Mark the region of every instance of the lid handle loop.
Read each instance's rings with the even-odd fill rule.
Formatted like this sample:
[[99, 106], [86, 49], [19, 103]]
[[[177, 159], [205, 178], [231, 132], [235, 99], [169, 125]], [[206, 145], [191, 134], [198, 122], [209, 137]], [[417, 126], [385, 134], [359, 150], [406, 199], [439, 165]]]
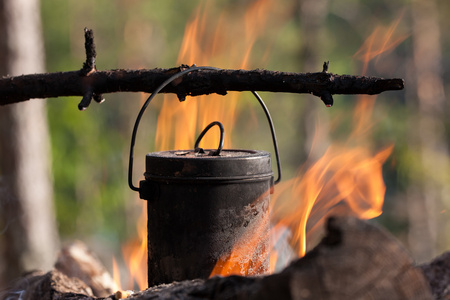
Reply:
[[224, 143], [224, 129], [223, 124], [217, 121], [213, 121], [215, 122], [212, 122], [207, 126], [205, 128], [200, 134], [196, 140], [194, 148], [196, 153], [204, 153], [203, 149], [199, 147], [199, 144], [202, 139], [209, 129], [216, 125], [220, 128], [220, 142], [218, 148], [218, 149], [212, 151], [207, 155], [212, 156], [219, 156], [221, 151], [222, 151]]

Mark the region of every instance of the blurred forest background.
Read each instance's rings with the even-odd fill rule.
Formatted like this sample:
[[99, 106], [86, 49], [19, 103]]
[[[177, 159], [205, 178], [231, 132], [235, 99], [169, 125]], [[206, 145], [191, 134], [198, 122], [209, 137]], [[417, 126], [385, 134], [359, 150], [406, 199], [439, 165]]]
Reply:
[[[401, 240], [418, 262], [423, 262], [450, 248], [449, 230], [450, 220], [450, 167], [449, 158], [450, 136], [449, 105], [447, 99], [450, 64], [449, 2], [444, 0], [340, 0], [242, 0], [238, 1], [112, 0], [85, 1], [81, 0], [34, 0], [33, 11], [41, 16], [38, 35], [45, 55], [45, 68], [15, 72], [2, 68], [2, 75], [19, 75], [25, 73], [69, 71], [80, 69], [85, 59], [83, 28], [93, 28], [97, 50], [97, 66], [98, 70], [176, 67], [182, 63], [228, 68], [263, 69], [296, 72], [321, 72], [323, 61], [330, 61], [329, 71], [336, 74], [368, 75], [389, 78], [405, 78], [405, 91], [387, 92], [376, 97], [336, 96], [333, 108], [326, 108], [318, 98], [308, 95], [261, 93], [271, 112], [279, 140], [280, 152], [285, 179], [292, 178], [311, 152], [314, 133], [321, 132], [320, 138], [315, 140], [313, 158], [318, 158], [332, 142], [347, 141], [352, 130], [354, 109], [358, 101], [374, 102], [372, 112], [366, 116], [371, 128], [367, 141], [373, 154], [393, 144], [393, 150], [382, 170], [387, 189], [382, 215], [375, 219]], [[54, 249], [67, 242], [77, 239], [87, 243], [110, 269], [113, 255], [120, 261], [121, 246], [137, 236], [136, 225], [145, 203], [127, 185], [128, 157], [132, 127], [140, 107], [148, 95], [136, 93], [105, 94], [106, 101], [100, 105], [93, 103], [85, 112], [78, 111], [79, 97], [29, 101], [44, 104], [42, 115], [47, 116], [48, 125], [38, 127], [41, 132], [48, 129], [51, 148], [51, 190], [48, 197], [54, 206], [58, 236], [54, 238]], [[239, 110], [233, 129], [225, 128], [233, 148], [273, 150], [268, 127], [262, 112], [251, 96], [243, 93], [235, 104]], [[174, 149], [173, 142], [162, 146], [155, 143], [158, 114], [163, 102], [172, 101], [170, 106], [188, 105], [197, 99], [189, 98], [182, 104], [160, 96], [149, 108], [140, 127], [135, 156], [135, 181], [142, 178], [145, 153], [154, 151]], [[0, 150], [1, 201], [0, 238], [2, 253], [0, 257], [0, 286], [16, 275], [8, 268], [6, 250], [13, 247], [7, 232], [15, 226], [14, 216], [5, 208], [12, 200], [5, 195], [8, 174], [7, 163], [11, 160], [3, 146]], [[205, 24], [204, 35], [186, 49], [188, 56], [180, 55], [186, 26], [196, 15], [201, 16], [199, 23]], [[14, 268], [19, 272], [32, 268], [48, 268], [42, 257], [36, 261], [17, 263]], [[0, 143], [6, 145], [17, 130], [9, 122], [1, 124], [3, 134]], [[253, 37], [254, 45], [249, 47], [248, 28], [257, 32]], [[39, 46], [25, 45], [23, 51], [34, 52]], [[202, 51], [189, 59], [189, 51], [196, 47]], [[21, 145], [33, 152], [37, 149], [27, 142]], [[232, 94], [216, 100], [226, 103]], [[33, 171], [25, 186], [37, 177]], [[25, 110], [22, 105], [15, 105], [21, 113]], [[18, 17], [9, 13], [10, 22]], [[29, 194], [33, 203], [36, 192]], [[166, 134], [176, 137], [175, 130]], [[224, 104], [224, 115], [230, 109]], [[218, 36], [220, 30], [229, 35]], [[16, 3], [31, 5], [25, 0]], [[30, 114], [39, 114], [34, 108]], [[47, 256], [56, 254], [47, 250]], [[39, 218], [52, 218], [42, 214]]]

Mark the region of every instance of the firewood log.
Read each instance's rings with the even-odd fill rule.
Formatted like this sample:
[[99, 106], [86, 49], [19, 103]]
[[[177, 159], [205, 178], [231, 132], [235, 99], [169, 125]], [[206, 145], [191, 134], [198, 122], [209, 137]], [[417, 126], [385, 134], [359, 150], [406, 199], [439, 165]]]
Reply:
[[86, 245], [80, 241], [76, 241], [65, 247], [59, 253], [55, 268], [70, 277], [79, 278], [89, 286], [92, 290], [94, 295], [100, 297], [105, 297], [111, 294], [117, 290], [116, 285], [112, 277], [94, 253], [88, 249]]

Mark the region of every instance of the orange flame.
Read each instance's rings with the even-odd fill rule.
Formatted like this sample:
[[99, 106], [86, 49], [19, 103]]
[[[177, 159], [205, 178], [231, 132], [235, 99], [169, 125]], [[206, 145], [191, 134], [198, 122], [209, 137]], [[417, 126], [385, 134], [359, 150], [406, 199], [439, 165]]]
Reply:
[[[146, 203], [142, 200], [142, 213], [138, 220], [137, 225], [137, 231], [138, 235], [137, 239], [134, 239], [127, 242], [122, 248], [123, 255], [126, 266], [127, 265], [129, 272], [129, 281], [127, 284], [128, 289], [133, 289], [136, 282], [140, 290], [143, 290], [147, 288], [147, 241], [147, 230], [146, 226], [147, 222], [146, 213]], [[115, 281], [117, 283], [119, 282]]]
[[379, 55], [391, 52], [393, 50], [409, 36], [409, 34], [399, 34], [397, 28], [402, 18], [402, 14], [388, 27], [378, 26], [372, 33], [365, 41], [358, 51], [352, 56], [364, 62], [362, 74], [366, 74], [368, 67], [368, 63], [376, 57], [379, 57]]
[[121, 280], [119, 268], [117, 262], [115, 258], [113, 256], [112, 260], [113, 274], [113, 280], [118, 291], [122, 289], [121, 284]]
[[[216, 21], [209, 19], [208, 6], [209, 2], [199, 6], [192, 21], [187, 24], [177, 63], [203, 65], [227, 65], [231, 68], [248, 68], [253, 46], [259, 36], [264, 33], [266, 17], [274, 4], [272, 0], [259, 0], [250, 5], [245, 14], [244, 24], [238, 19], [232, 17], [235, 12], [223, 11]], [[228, 132], [225, 136], [225, 148], [231, 148], [230, 138], [234, 123], [237, 117], [239, 93], [233, 93], [226, 97], [215, 94], [197, 97], [180, 103], [174, 97], [166, 96], [158, 120], [158, 129], [156, 139], [157, 150], [182, 149], [191, 149], [195, 141], [196, 133], [204, 128], [212, 121], [221, 121]], [[218, 147], [219, 135], [211, 133], [205, 140], [203, 147], [208, 148]], [[243, 43], [236, 43], [236, 36], [242, 36], [242, 26], [245, 30], [245, 38]]]
[[[382, 175], [382, 166], [392, 152], [393, 146], [389, 146], [375, 154], [371, 154], [369, 142], [373, 125], [371, 115], [375, 102], [375, 96], [361, 96], [355, 108], [353, 120], [354, 127], [346, 143], [342, 144], [337, 143], [330, 145], [323, 155], [316, 162], [309, 158], [300, 170], [295, 178], [279, 184], [275, 190], [275, 195], [271, 198], [272, 210], [272, 221], [276, 224], [274, 231], [280, 227], [290, 229], [290, 245], [299, 258], [306, 254], [307, 247], [306, 241], [308, 235], [312, 234], [323, 222], [327, 216], [334, 214], [347, 215], [354, 215], [360, 218], [367, 219], [375, 218], [381, 214], [384, 200], [385, 187]], [[312, 149], [314, 151], [314, 146], [321, 135], [318, 127]], [[276, 262], [271, 262], [272, 272]], [[275, 252], [273, 259], [278, 258]]]
[[306, 251], [306, 231], [311, 230], [323, 221], [325, 216], [335, 213], [353, 214], [361, 218], [368, 219], [381, 215], [385, 189], [382, 174], [382, 166], [392, 150], [392, 146], [385, 149], [373, 156], [367, 148], [359, 146], [353, 147], [347, 147], [331, 145], [321, 158], [304, 171], [300, 171], [297, 177], [277, 187], [272, 203], [272, 216], [278, 223], [290, 229], [292, 233], [291, 244], [300, 258]]

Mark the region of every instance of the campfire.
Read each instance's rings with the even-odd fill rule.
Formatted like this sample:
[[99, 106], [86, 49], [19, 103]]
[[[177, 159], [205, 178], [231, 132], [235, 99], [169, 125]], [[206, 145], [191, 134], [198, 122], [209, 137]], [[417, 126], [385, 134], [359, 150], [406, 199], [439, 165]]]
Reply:
[[[177, 67], [169, 69], [98, 71], [96, 65], [96, 52], [92, 30], [85, 29], [86, 62], [79, 71], [0, 78], [1, 105], [7, 105], [38, 97], [81, 96], [80, 110], [87, 109], [91, 101], [104, 102], [104, 94], [116, 92], [151, 92], [139, 113], [132, 135], [129, 168], [129, 185], [147, 204], [140, 221], [142, 230], [138, 247], [124, 246], [124, 260], [128, 262], [132, 279], [138, 283], [140, 291], [133, 291], [134, 286], [123, 288], [116, 262], [112, 276], [81, 242], [62, 249], [54, 270], [47, 273], [31, 273], [18, 280], [10, 289], [0, 294], [3, 298], [38, 299], [150, 299], [154, 298], [213, 299], [432, 299], [432, 294], [444, 293], [441, 286], [436, 285], [436, 272], [450, 272], [439, 268], [450, 259], [444, 255], [428, 265], [417, 266], [399, 242], [383, 229], [368, 221], [382, 213], [385, 190], [381, 169], [392, 152], [394, 145], [387, 145], [375, 151], [365, 145], [372, 128], [371, 115], [375, 100], [374, 94], [403, 89], [403, 80], [332, 74], [329, 62], [325, 62], [318, 73], [293, 73], [263, 70], [248, 70], [248, 56], [255, 40], [263, 32], [253, 31], [247, 32], [249, 43], [237, 70], [202, 66], [208, 64], [207, 55], [214, 56], [217, 44], [203, 51], [195, 52], [202, 14], [198, 15], [187, 27]], [[358, 94], [352, 125], [354, 129], [346, 140], [331, 144], [326, 150], [311, 148], [311, 154], [322, 153], [321, 158], [311, 155], [293, 178], [281, 182], [281, 167], [276, 136], [270, 114], [260, 96], [255, 91], [306, 93], [319, 97], [326, 107], [332, 106], [335, 94]], [[230, 91], [251, 92], [259, 101], [267, 118], [275, 152], [275, 158], [269, 152], [257, 149], [240, 149], [230, 138], [238, 111], [228, 112], [214, 100]], [[135, 187], [133, 167], [134, 148], [139, 122], [150, 102], [161, 93], [177, 95], [163, 103], [156, 131], [158, 150], [146, 155], [144, 177]], [[374, 46], [374, 33], [355, 56], [364, 60], [364, 73], [370, 60], [398, 45], [404, 37], [391, 41], [385, 40], [380, 47]], [[187, 96], [199, 97], [196, 106], [177, 108], [175, 101], [185, 101]], [[238, 107], [238, 95], [233, 93], [229, 102], [231, 107]], [[318, 127], [315, 141], [320, 140], [322, 128]], [[219, 128], [219, 135], [212, 130], [215, 126]], [[261, 24], [250, 28], [264, 28]], [[195, 133], [203, 130], [196, 139]]]

